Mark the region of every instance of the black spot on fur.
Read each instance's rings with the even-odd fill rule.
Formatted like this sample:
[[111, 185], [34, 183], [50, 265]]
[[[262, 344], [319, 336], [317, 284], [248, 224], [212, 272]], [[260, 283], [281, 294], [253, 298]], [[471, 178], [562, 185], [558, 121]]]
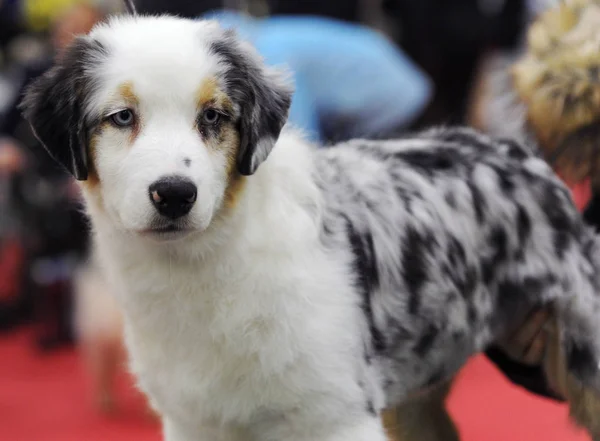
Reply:
[[427, 257], [427, 250], [431, 248], [433, 238], [421, 235], [416, 229], [408, 226], [404, 238], [402, 250], [402, 265], [404, 281], [408, 290], [409, 298], [409, 311], [412, 315], [417, 314], [420, 308], [420, 290], [427, 280], [428, 276]]
[[481, 262], [481, 272], [482, 278], [485, 284], [490, 284], [492, 281], [494, 277], [495, 270], [494, 265], [494, 260], [484, 259]]
[[439, 333], [439, 331], [434, 325], [430, 324], [422, 335], [413, 349], [416, 355], [422, 357], [430, 350], [434, 343]]
[[373, 403], [371, 399], [367, 400], [367, 404], [366, 408], [368, 413], [374, 416], [377, 416], [377, 412], [376, 411]]
[[541, 201], [541, 206], [550, 226], [553, 228], [553, 243], [556, 255], [560, 258], [563, 258], [565, 252], [570, 245], [574, 234], [578, 231], [574, 226], [573, 220], [571, 215], [566, 208], [571, 206], [566, 204], [562, 200], [569, 197], [562, 193], [557, 193], [555, 186], [549, 185], [544, 190], [543, 197]]
[[453, 341], [455, 342], [459, 342], [465, 338], [465, 333], [462, 331], [453, 331], [451, 335]]
[[191, 159], [187, 158], [186, 157], [183, 161], [185, 166], [188, 167], [191, 165]]
[[517, 231], [520, 244], [520, 248], [524, 246], [526, 241], [530, 235], [532, 226], [531, 224], [531, 220], [527, 212], [521, 204], [517, 204]]
[[490, 237], [490, 243], [494, 251], [494, 255], [493, 260], [496, 262], [501, 262], [506, 260], [508, 255], [508, 239], [506, 231], [500, 226], [495, 226], [492, 230]]
[[448, 128], [442, 133], [438, 133], [435, 139], [440, 139], [444, 141], [458, 144], [462, 146], [474, 147], [478, 150], [483, 151], [490, 150], [492, 146], [491, 142], [482, 140], [480, 135], [473, 130], [462, 128]]
[[537, 277], [530, 276], [521, 281], [510, 279], [503, 280], [499, 282], [497, 288], [496, 309], [499, 314], [499, 320], [503, 317], [505, 322], [509, 322], [513, 319], [514, 311], [522, 310], [526, 307], [533, 307], [529, 303], [530, 299], [539, 298], [542, 291], [548, 290], [552, 285], [557, 283], [557, 278], [551, 274], [536, 276]]
[[473, 325], [477, 323], [477, 315], [478, 317], [477, 311], [474, 305], [472, 304], [468, 304], [467, 313], [467, 320], [469, 324]]
[[541, 202], [542, 207], [549, 223], [555, 230], [570, 230], [572, 226], [572, 222], [568, 212], [565, 211], [565, 206], [560, 199], [560, 196], [555, 194], [555, 188], [549, 184], [544, 190], [543, 198]]
[[396, 191], [398, 196], [402, 202], [404, 206], [407, 213], [411, 214], [413, 213], [412, 206], [412, 198], [411, 196], [407, 194], [405, 190], [401, 188], [397, 188]]
[[473, 207], [476, 217], [478, 223], [481, 224], [484, 222], [485, 199], [481, 192], [473, 182], [469, 180], [467, 183], [472, 196]]
[[583, 377], [596, 376], [598, 373], [598, 362], [595, 358], [590, 346], [581, 346], [573, 345], [568, 349], [567, 356], [567, 365], [569, 370], [579, 377]]
[[513, 311], [520, 306], [527, 297], [528, 293], [525, 289], [524, 285], [513, 280], [504, 280], [499, 282], [497, 288], [497, 295], [496, 308], [500, 313]]
[[502, 265], [506, 260], [508, 256], [508, 239], [506, 231], [500, 226], [496, 226], [491, 229], [489, 240], [489, 244], [491, 252], [491, 255], [481, 260], [481, 272], [484, 283], [489, 285], [492, 281], [499, 265]]
[[456, 197], [454, 193], [450, 191], [446, 192], [444, 197], [446, 202], [451, 208], [456, 209], [457, 207]]
[[412, 167], [417, 168], [424, 172], [430, 174], [437, 171], [445, 171], [450, 170], [455, 167], [457, 153], [455, 150], [439, 148], [436, 149], [426, 150], [403, 151], [397, 154], [397, 158], [405, 162]]
[[470, 300], [472, 299], [478, 280], [478, 276], [476, 268], [472, 266], [469, 266], [464, 273], [463, 277], [458, 278], [454, 281], [456, 286], [463, 298]]
[[379, 279], [372, 236], [369, 232], [361, 236], [350, 220], [346, 217], [346, 223], [348, 239], [354, 256], [354, 271], [356, 275], [358, 284], [363, 296], [363, 308], [369, 324], [369, 328], [371, 333], [373, 346], [376, 351], [381, 351], [385, 349], [385, 341], [383, 335], [376, 325], [372, 309], [372, 301], [371, 297], [374, 290], [378, 288], [379, 284]]
[[503, 192], [507, 196], [511, 195], [515, 188], [515, 184], [512, 177], [508, 171], [503, 169], [499, 167], [492, 167], [495, 171], [497, 175], [500, 188]]
[[507, 146], [508, 149], [507, 154], [510, 157], [521, 161], [533, 155], [531, 153], [525, 146], [511, 139], [499, 139], [499, 142], [503, 145]]
[[464, 265], [466, 262], [466, 252], [464, 247], [462, 243], [453, 235], [449, 233], [448, 252], [448, 259], [451, 265], [455, 266]]
[[571, 237], [569, 233], [564, 231], [555, 231], [554, 233], [553, 242], [556, 255], [560, 258], [563, 258], [566, 251], [571, 243]]

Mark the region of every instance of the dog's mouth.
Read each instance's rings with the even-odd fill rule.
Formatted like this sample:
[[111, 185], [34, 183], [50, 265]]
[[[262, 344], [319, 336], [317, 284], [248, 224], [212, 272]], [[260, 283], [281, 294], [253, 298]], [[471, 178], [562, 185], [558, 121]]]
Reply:
[[153, 228], [149, 230], [150, 232], [155, 233], [166, 233], [182, 231], [185, 229], [183, 227], [174, 224], [170, 224], [170, 225], [159, 227]]
[[157, 225], [141, 231], [142, 236], [146, 236], [161, 240], [172, 240], [180, 238], [185, 236], [189, 234], [193, 231], [189, 226], [176, 224], [177, 223], [171, 223], [167, 224]]

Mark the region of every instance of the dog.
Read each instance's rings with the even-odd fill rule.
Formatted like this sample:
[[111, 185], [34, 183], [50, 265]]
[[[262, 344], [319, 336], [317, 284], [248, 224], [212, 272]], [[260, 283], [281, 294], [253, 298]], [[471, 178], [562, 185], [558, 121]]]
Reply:
[[116, 17], [77, 40], [54, 67], [29, 87], [22, 104], [25, 117], [48, 152], [79, 180], [94, 230], [96, 251], [120, 298], [131, 369], [162, 419], [166, 441], [219, 440], [382, 441], [386, 439], [380, 413], [400, 405], [446, 383], [469, 358], [512, 330], [534, 306], [554, 306], [562, 325], [561, 345], [572, 381], [591, 391], [599, 391], [600, 334], [595, 320], [600, 310], [600, 241], [583, 223], [564, 184], [530, 145], [506, 139], [494, 139], [466, 128], [436, 128], [392, 141], [355, 140], [332, 148], [318, 149], [285, 123], [294, 90], [284, 72], [265, 65], [251, 46], [213, 22], [167, 17]]

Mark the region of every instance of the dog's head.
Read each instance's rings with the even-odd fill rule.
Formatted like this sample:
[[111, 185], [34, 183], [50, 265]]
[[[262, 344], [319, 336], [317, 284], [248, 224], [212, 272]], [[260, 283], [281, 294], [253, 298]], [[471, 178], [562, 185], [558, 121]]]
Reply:
[[265, 66], [253, 48], [213, 21], [196, 21], [163, 16], [119, 18], [98, 26], [87, 36], [78, 37], [52, 69], [35, 81], [26, 93], [22, 108], [36, 135], [51, 155], [81, 182], [86, 198], [98, 205], [118, 228], [159, 237], [180, 236], [189, 231], [203, 231], [218, 212], [232, 202], [242, 189], [244, 177], [253, 174], [270, 153], [287, 118], [292, 92], [281, 73]]

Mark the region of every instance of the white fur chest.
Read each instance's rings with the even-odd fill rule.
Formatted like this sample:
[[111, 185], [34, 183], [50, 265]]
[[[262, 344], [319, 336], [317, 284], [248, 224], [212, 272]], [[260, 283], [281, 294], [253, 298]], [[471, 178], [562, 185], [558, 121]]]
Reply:
[[[123, 302], [126, 318], [126, 334], [132, 368], [142, 388], [151, 398], [160, 412], [176, 418], [195, 422], [203, 420], [243, 424], [262, 415], [309, 404], [318, 408], [319, 404], [312, 395], [319, 396], [322, 406], [328, 406], [327, 401], [343, 399], [352, 402], [360, 399], [360, 389], [354, 387], [358, 373], [348, 369], [361, 354], [362, 346], [356, 298], [347, 285], [349, 277], [322, 253], [298, 254], [293, 260], [263, 256], [259, 259], [241, 259], [233, 253], [230, 258], [211, 265], [173, 260], [150, 255], [137, 255], [130, 251], [121, 255], [111, 255], [112, 265], [123, 285]], [[356, 323], [354, 330], [348, 323]]]

